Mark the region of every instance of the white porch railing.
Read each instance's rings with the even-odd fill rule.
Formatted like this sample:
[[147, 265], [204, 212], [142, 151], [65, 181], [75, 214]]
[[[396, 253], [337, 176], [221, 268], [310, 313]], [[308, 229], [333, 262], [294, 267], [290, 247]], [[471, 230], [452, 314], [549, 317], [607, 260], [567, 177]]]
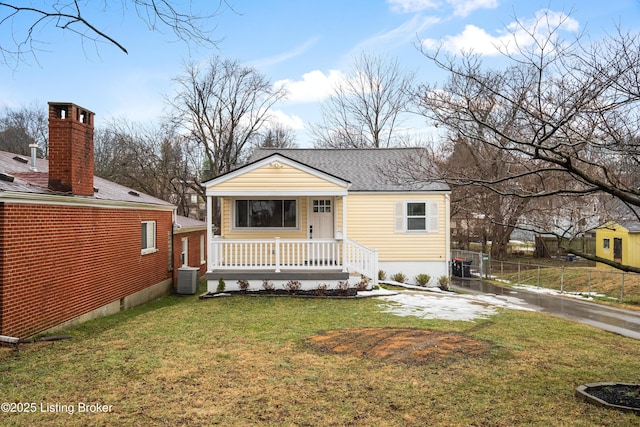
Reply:
[[349, 272], [355, 272], [370, 278], [375, 287], [378, 283], [378, 255], [377, 250], [369, 248], [354, 241], [347, 238], [345, 241], [345, 263]]
[[342, 241], [327, 239], [283, 239], [279, 238], [250, 240], [242, 239], [227, 239], [216, 237], [211, 243], [208, 270], [272, 270], [276, 272], [283, 270], [303, 270], [307, 269], [320, 270], [325, 269], [347, 271], [362, 274], [373, 279], [377, 284], [377, 252], [349, 239]]

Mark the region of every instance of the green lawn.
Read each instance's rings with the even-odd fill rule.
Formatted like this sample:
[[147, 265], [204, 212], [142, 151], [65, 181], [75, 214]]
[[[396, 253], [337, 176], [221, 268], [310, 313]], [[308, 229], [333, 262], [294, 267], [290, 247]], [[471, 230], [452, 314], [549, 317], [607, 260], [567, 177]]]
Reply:
[[[600, 408], [577, 399], [573, 392], [579, 384], [603, 381], [640, 382], [640, 342], [541, 313], [504, 310], [492, 318], [469, 323], [401, 317], [380, 312], [377, 299], [298, 299], [282, 297], [235, 297], [200, 300], [195, 297], [171, 297], [67, 330], [70, 340], [22, 345], [18, 353], [5, 348], [0, 351], [0, 388], [4, 402], [35, 403], [36, 413], [1, 413], [0, 425], [129, 426], [164, 425], [391, 426], [591, 426], [639, 425], [639, 416]], [[462, 354], [417, 365], [342, 354], [324, 354], [310, 348], [306, 338], [322, 331], [359, 327], [406, 327], [461, 333], [491, 345], [490, 353], [480, 358]], [[77, 413], [78, 403], [112, 405], [108, 413]], [[75, 413], [56, 412], [56, 404], [74, 408]]]

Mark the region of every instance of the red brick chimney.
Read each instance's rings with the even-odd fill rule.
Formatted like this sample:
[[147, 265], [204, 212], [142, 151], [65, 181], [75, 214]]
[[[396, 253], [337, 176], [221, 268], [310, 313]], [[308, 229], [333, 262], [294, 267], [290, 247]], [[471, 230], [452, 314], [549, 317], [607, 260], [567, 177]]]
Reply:
[[93, 141], [94, 129], [93, 125], [94, 113], [71, 103], [49, 102], [49, 138], [48, 149], [49, 167], [48, 188], [54, 191], [69, 192], [74, 195], [85, 196], [93, 196], [94, 192], [93, 182], [94, 174], [94, 146]]

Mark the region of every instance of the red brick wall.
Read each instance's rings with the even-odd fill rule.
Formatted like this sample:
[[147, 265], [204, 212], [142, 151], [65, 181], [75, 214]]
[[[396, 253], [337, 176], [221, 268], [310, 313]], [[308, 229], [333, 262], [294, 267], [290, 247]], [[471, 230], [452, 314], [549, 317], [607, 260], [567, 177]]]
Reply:
[[[172, 224], [172, 212], [108, 208], [46, 205], [5, 204], [0, 208], [0, 243], [2, 247], [0, 265], [4, 267], [0, 274], [1, 334], [20, 337], [28, 336], [98, 308], [170, 278], [168, 248]], [[156, 220], [156, 253], [141, 256], [141, 221]]]
[[[201, 230], [175, 233], [173, 243], [173, 261], [174, 267], [173, 278], [174, 290], [177, 289], [177, 282], [178, 268], [182, 267], [181, 257], [182, 247], [182, 239], [186, 237], [188, 240], [188, 258], [189, 256], [188, 265], [190, 267], [200, 267], [199, 277], [205, 276], [206, 270], [206, 263], [201, 265], [201, 260], [206, 260], [206, 252], [207, 248], [206, 239], [206, 229]], [[200, 236], [203, 235], [205, 240], [205, 253], [201, 255], [200, 246]]]

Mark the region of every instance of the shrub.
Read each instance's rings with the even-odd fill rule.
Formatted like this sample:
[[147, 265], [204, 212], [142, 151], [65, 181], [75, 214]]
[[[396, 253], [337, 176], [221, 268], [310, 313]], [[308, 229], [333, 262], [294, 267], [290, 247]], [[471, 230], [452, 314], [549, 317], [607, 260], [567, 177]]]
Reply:
[[441, 289], [447, 291], [445, 290], [449, 290], [450, 280], [450, 279], [447, 275], [443, 275], [438, 278], [438, 284], [440, 288]]
[[242, 280], [242, 279], [237, 281], [238, 286], [241, 291], [246, 292], [249, 287], [249, 282], [246, 280]]
[[262, 285], [263, 289], [268, 291], [272, 291], [275, 290], [275, 287], [272, 282], [267, 279], [264, 279]]
[[219, 293], [221, 293], [225, 291], [226, 286], [225, 282], [221, 277], [218, 282], [218, 283], [216, 291]]
[[414, 279], [417, 285], [421, 286], [422, 287], [426, 287], [429, 283], [431, 279], [430, 275], [422, 273], [417, 275], [416, 275]]
[[362, 276], [361, 277], [361, 281], [356, 284], [356, 289], [359, 291], [364, 291], [368, 289], [370, 280], [368, 277]]
[[316, 295], [322, 296], [326, 295], [326, 292], [328, 288], [328, 285], [326, 284], [319, 284], [315, 290]]
[[378, 273], [378, 280], [383, 281], [381, 280], [386, 280], [387, 276], [387, 273], [383, 270], [379, 270]]
[[398, 273], [396, 273], [390, 278], [394, 281], [402, 283], [405, 283], [407, 279], [406, 275], [400, 272]]
[[296, 280], [289, 280], [284, 286], [285, 290], [286, 290], [290, 293], [294, 293], [298, 292], [301, 288], [301, 282]]
[[349, 288], [349, 282], [347, 281], [338, 281], [338, 285], [337, 288], [340, 294], [346, 295], [347, 292]]

